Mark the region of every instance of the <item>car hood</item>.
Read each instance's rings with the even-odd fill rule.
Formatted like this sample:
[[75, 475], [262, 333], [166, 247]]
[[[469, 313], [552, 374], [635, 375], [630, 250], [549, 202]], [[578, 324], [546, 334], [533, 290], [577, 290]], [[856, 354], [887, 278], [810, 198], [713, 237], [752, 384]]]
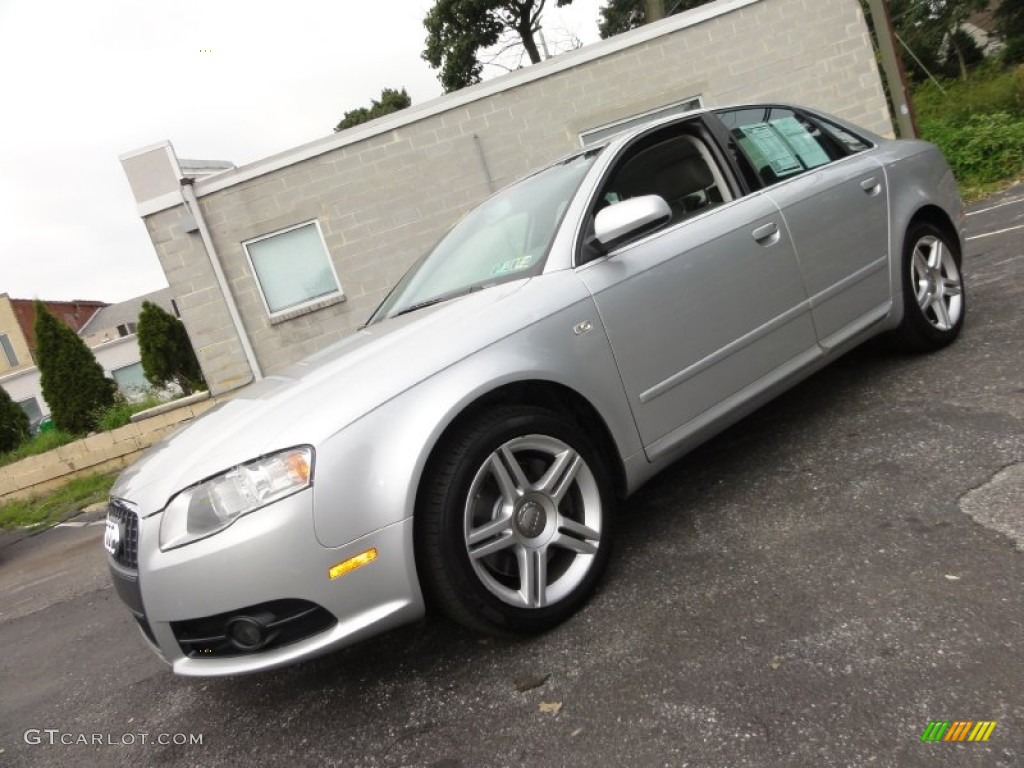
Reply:
[[529, 279], [497, 286], [365, 328], [277, 374], [250, 385], [151, 448], [119, 477], [110, 494], [137, 504], [143, 517], [161, 510], [173, 494], [208, 477], [270, 452], [299, 444], [316, 444], [419, 382], [515, 330], [529, 319], [521, 313], [494, 310], [527, 284]]

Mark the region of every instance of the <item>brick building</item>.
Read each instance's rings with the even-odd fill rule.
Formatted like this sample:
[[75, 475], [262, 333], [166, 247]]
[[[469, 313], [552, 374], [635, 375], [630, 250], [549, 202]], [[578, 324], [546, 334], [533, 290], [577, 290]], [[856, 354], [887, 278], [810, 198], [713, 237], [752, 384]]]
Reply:
[[247, 165], [189, 180], [168, 142], [126, 154], [121, 160], [147, 228], [213, 393], [225, 392], [280, 369], [343, 337], [364, 322], [392, 283], [460, 215], [496, 189], [538, 167], [634, 122], [705, 106], [765, 100], [799, 103], [836, 114], [886, 136], [893, 130], [868, 31], [858, 0], [719, 0], [713, 3]]

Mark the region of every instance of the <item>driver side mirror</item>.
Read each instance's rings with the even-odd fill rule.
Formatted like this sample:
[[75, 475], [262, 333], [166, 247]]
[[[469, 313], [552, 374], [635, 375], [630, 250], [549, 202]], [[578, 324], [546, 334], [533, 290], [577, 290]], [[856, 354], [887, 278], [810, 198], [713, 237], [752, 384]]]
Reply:
[[598, 212], [595, 218], [593, 244], [605, 252], [627, 241], [659, 228], [670, 220], [672, 216], [671, 208], [661, 196], [651, 194], [632, 198], [609, 205]]

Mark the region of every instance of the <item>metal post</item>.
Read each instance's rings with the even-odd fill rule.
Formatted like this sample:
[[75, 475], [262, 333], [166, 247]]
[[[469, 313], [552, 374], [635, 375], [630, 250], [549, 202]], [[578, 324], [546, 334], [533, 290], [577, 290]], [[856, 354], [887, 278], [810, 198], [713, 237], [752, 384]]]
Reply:
[[896, 114], [896, 119], [900, 138], [915, 138], [919, 135], [912, 103], [909, 94], [904, 70], [894, 38], [888, 7], [886, 0], [867, 0], [871, 13], [871, 20], [878, 43], [882, 67]]

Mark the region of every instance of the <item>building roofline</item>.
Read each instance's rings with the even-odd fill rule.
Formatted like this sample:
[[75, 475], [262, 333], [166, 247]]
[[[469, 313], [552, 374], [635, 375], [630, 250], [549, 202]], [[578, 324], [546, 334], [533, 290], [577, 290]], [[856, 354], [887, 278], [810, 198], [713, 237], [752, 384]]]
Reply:
[[137, 333], [132, 333], [125, 336], [102, 341], [89, 348], [95, 350], [116, 346], [133, 340], [137, 341]]
[[[53, 304], [57, 305], [62, 304], [76, 304], [86, 306], [94, 306], [100, 308], [111, 305], [109, 303], [98, 300], [84, 300], [80, 299], [62, 300], [38, 299], [42, 304]], [[12, 302], [34, 303], [37, 299], [28, 299], [13, 298], [4, 294], [0, 294], [0, 296], [6, 296]]]
[[81, 336], [83, 331], [87, 328], [99, 312], [100, 309], [105, 309], [106, 307], [97, 306], [94, 312], [90, 315], [86, 322], [82, 324], [82, 327], [78, 329], [78, 335]]
[[104, 307], [98, 307], [84, 324], [80, 327], [78, 331], [78, 335], [81, 336], [86, 335], [89, 326], [92, 322], [97, 316]]
[[[623, 50], [634, 47], [758, 3], [764, 0], [719, 0], [714, 3], [696, 8], [583, 47], [530, 66], [399, 111], [366, 123], [255, 161], [195, 182], [195, 191], [198, 196], [210, 194], [355, 143], [360, 142], [419, 121], [550, 76]], [[138, 205], [138, 214], [144, 216], [175, 207], [183, 202], [181, 194], [175, 191]], [[135, 150], [120, 157], [130, 156], [145, 150]], [[147, 149], [163, 146], [162, 142]]]

